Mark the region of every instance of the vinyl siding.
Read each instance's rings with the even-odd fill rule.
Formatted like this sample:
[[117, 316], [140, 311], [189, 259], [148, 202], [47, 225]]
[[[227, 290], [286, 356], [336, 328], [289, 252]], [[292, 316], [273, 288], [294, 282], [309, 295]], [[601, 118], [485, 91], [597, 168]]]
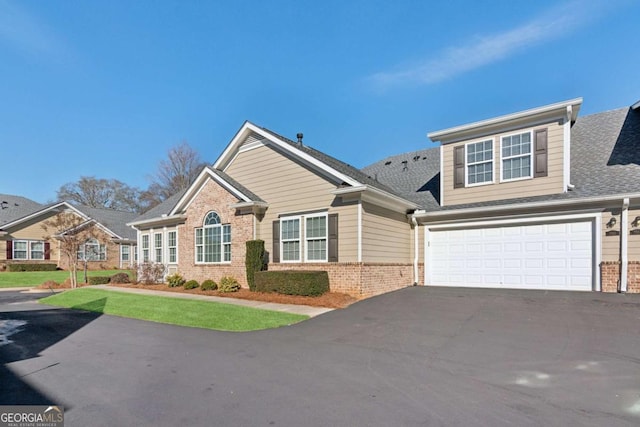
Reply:
[[[602, 249], [602, 261], [606, 262], [609, 261], [620, 261], [620, 219], [619, 210], [613, 214], [611, 210], [605, 210], [602, 214], [602, 229], [601, 233]], [[606, 225], [612, 217], [616, 219], [616, 224], [611, 228]], [[610, 235], [606, 235], [609, 231]], [[616, 232], [619, 234], [611, 234]]]
[[[628, 239], [628, 257], [629, 261], [640, 261], [640, 234], [629, 234]], [[631, 224], [637, 216], [640, 216], [640, 209], [629, 209], [629, 232], [640, 229], [640, 223], [636, 228]]]
[[412, 255], [413, 251], [412, 240], [413, 233], [405, 215], [398, 213], [367, 203], [363, 203], [363, 231], [362, 235], [363, 255], [363, 262], [370, 262], [412, 263], [413, 259]]
[[[518, 130], [495, 134], [480, 138], [443, 145], [443, 168], [444, 204], [449, 205], [482, 202], [504, 199], [545, 195], [563, 192], [563, 157], [564, 153], [563, 144], [563, 126], [556, 122], [545, 125], [522, 129], [522, 132], [547, 128], [548, 132], [548, 176], [524, 180], [500, 183], [501, 171], [501, 154], [500, 145], [501, 137], [519, 132]], [[494, 176], [494, 183], [490, 184], [454, 189], [454, 147], [463, 146], [467, 143], [480, 141], [493, 138], [494, 162], [493, 166]]]
[[[48, 217], [43, 219], [33, 220], [23, 223], [22, 227], [13, 231], [10, 231], [8, 235], [3, 237], [3, 241], [0, 244], [0, 260], [6, 260], [6, 240], [38, 240], [43, 241], [47, 240], [47, 236], [51, 235], [53, 231], [46, 231], [43, 226], [45, 221], [51, 218], [49, 215]], [[54, 240], [50, 240], [50, 262], [56, 262], [59, 258], [59, 253], [58, 242]]]
[[264, 240], [267, 251], [272, 252], [272, 222], [278, 219], [280, 215], [295, 214], [324, 210], [338, 214], [338, 242], [339, 262], [357, 262], [357, 203], [343, 203], [331, 193], [339, 183], [331, 182], [289, 156], [269, 146], [259, 146], [259, 147], [239, 153], [228, 166], [225, 172], [268, 203], [269, 207], [257, 226], [257, 238]]

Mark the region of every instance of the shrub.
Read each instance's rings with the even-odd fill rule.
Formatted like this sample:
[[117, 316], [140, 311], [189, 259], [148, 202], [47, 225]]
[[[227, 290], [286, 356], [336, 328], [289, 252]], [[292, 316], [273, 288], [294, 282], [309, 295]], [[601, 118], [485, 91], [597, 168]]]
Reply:
[[44, 288], [51, 288], [51, 289], [60, 287], [60, 284], [57, 282], [52, 280], [48, 280], [44, 282], [43, 282], [41, 286], [39, 287]]
[[195, 280], [190, 280], [185, 283], [184, 284], [184, 289], [186, 290], [191, 289], [195, 289], [199, 287], [200, 286], [198, 282]]
[[138, 265], [138, 271], [137, 276], [139, 281], [144, 284], [153, 284], [161, 282], [165, 271], [165, 267], [163, 264], [159, 264], [150, 262], [145, 262]]
[[237, 280], [232, 277], [226, 276], [221, 278], [219, 282], [218, 287], [219, 292], [227, 293], [232, 292], [236, 292], [240, 290], [240, 286]]
[[109, 282], [110, 283], [119, 284], [123, 284], [130, 283], [130, 278], [128, 274], [123, 272], [119, 273], [117, 273], [111, 276]]
[[167, 276], [166, 279], [165, 279], [169, 287], [179, 287], [184, 285], [186, 281], [183, 276], [182, 276], [178, 273], [174, 273], [174, 274]]
[[255, 279], [257, 292], [273, 292], [290, 295], [313, 296], [319, 296], [329, 291], [329, 278], [327, 271], [262, 271], [256, 273]]
[[211, 290], [215, 290], [219, 287], [218, 286], [215, 281], [208, 279], [203, 281], [200, 287], [203, 291]]
[[57, 271], [57, 264], [52, 264], [46, 263], [48, 264], [8, 264], [8, 271], [13, 272], [39, 271]]
[[246, 254], [245, 259], [246, 273], [248, 285], [251, 291], [255, 291], [255, 282], [254, 278], [256, 272], [266, 270], [265, 255], [265, 248], [263, 240], [252, 240], [246, 242]]
[[111, 281], [109, 276], [91, 276], [87, 278], [89, 286], [90, 285], [98, 285], [107, 284]]

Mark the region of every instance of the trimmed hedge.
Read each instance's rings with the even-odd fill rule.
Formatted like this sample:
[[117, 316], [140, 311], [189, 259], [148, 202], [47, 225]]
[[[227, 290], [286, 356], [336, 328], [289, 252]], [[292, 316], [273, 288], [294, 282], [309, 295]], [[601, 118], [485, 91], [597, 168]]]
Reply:
[[200, 287], [203, 291], [211, 290], [215, 290], [219, 287], [218, 286], [215, 281], [208, 279], [203, 281]]
[[8, 271], [13, 272], [41, 271], [57, 271], [57, 264], [51, 264], [47, 263], [45, 264], [8, 264]]
[[319, 296], [329, 291], [329, 279], [327, 271], [261, 271], [255, 273], [255, 287], [257, 292], [272, 292], [289, 295], [312, 296]]
[[251, 240], [246, 242], [246, 254], [245, 259], [246, 273], [248, 285], [251, 291], [255, 291], [255, 273], [261, 271], [266, 270], [265, 257], [265, 248], [263, 240]]
[[111, 276], [91, 276], [87, 278], [89, 286], [90, 285], [97, 285], [108, 284], [110, 281]]
[[184, 284], [184, 289], [186, 290], [199, 288], [198, 287], [201, 285], [195, 280], [190, 280], [185, 283]]
[[123, 284], [130, 283], [131, 281], [129, 276], [127, 273], [121, 272], [123, 273], [117, 273], [111, 276], [109, 282], [110, 283], [119, 284]]

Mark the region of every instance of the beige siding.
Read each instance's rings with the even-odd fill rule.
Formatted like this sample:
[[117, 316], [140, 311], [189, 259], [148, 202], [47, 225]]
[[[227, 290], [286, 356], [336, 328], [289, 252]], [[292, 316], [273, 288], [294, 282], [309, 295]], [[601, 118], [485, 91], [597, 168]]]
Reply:
[[268, 203], [269, 207], [257, 226], [257, 237], [264, 240], [267, 251], [272, 252], [272, 222], [284, 214], [293, 214], [323, 210], [338, 214], [339, 234], [339, 262], [357, 262], [357, 203], [343, 203], [330, 193], [339, 183], [329, 181], [299, 162], [269, 146], [260, 147], [239, 153], [225, 171], [229, 175]]
[[[450, 205], [481, 202], [504, 199], [545, 195], [563, 192], [563, 126], [557, 123], [551, 123], [546, 125], [533, 128], [522, 129], [521, 132], [546, 128], [548, 132], [548, 176], [524, 180], [500, 183], [501, 172], [501, 153], [500, 146], [501, 136], [510, 135], [519, 131], [513, 131], [492, 135], [483, 138], [443, 145], [443, 169], [444, 205]], [[477, 142], [491, 138], [494, 142], [494, 183], [471, 187], [454, 189], [453, 181], [454, 173], [453, 166], [454, 161], [453, 157], [455, 147], [463, 145], [469, 142]]]
[[[602, 214], [602, 233], [601, 237], [602, 241], [602, 261], [620, 261], [620, 217], [619, 210], [613, 213], [611, 210], [605, 210]], [[611, 218], [615, 218], [616, 224], [612, 227], [608, 227], [607, 224]]]
[[412, 231], [405, 215], [393, 212], [383, 208], [366, 203], [363, 203], [363, 231], [362, 235], [363, 257], [363, 262], [376, 262], [409, 263], [413, 261], [412, 254], [413, 250], [412, 243]]
[[3, 237], [3, 240], [0, 244], [0, 260], [6, 260], [6, 240], [41, 240], [45, 241], [49, 240], [50, 244], [50, 259], [46, 262], [57, 262], [60, 258], [58, 244], [55, 240], [46, 239], [53, 233], [53, 230], [45, 231], [44, 224], [47, 220], [51, 219], [52, 215], [23, 223], [20, 229], [10, 230], [8, 235]]
[[[628, 239], [628, 257], [629, 261], [640, 261], [640, 234], [629, 234]], [[636, 217], [640, 216], [640, 209], [629, 209], [629, 222], [628, 226], [630, 232], [634, 230], [640, 230], [640, 223], [635, 226], [632, 224]]]

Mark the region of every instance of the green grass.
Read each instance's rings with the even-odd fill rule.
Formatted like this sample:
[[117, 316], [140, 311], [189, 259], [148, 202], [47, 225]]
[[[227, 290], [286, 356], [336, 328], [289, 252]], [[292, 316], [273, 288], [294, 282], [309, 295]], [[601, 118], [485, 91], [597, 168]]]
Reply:
[[[0, 288], [15, 287], [22, 287], [37, 286], [48, 280], [53, 280], [60, 283], [67, 279], [70, 275], [68, 271], [57, 271], [27, 272], [0, 272]], [[125, 272], [131, 275], [131, 271], [125, 270], [92, 270], [87, 272], [89, 276], [109, 276], [121, 272]], [[84, 281], [84, 275], [83, 271], [79, 271], [77, 275], [78, 281], [79, 283]]]
[[229, 331], [247, 331], [274, 328], [299, 322], [308, 318], [308, 316], [246, 307], [214, 302], [147, 295], [134, 294], [100, 289], [83, 288], [67, 291], [39, 300], [40, 303], [94, 312], [184, 326]]

